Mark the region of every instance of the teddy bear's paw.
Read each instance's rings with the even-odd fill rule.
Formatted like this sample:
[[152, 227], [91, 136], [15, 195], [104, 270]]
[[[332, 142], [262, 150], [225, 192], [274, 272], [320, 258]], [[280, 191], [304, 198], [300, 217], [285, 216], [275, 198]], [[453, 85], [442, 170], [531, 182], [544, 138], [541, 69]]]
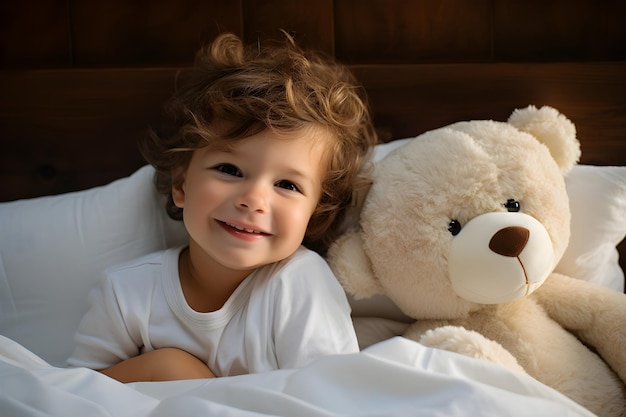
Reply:
[[445, 326], [429, 330], [420, 337], [419, 343], [429, 347], [437, 348], [458, 353], [470, 357], [489, 361], [501, 365], [510, 370], [517, 373], [526, 373], [512, 354], [498, 343], [485, 337], [480, 333], [457, 326]]

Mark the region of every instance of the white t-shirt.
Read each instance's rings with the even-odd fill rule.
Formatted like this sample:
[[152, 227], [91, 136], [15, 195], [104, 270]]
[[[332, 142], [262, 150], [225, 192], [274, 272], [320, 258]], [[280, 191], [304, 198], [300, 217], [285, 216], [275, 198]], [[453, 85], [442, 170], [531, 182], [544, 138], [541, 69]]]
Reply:
[[196, 312], [187, 304], [179, 281], [178, 262], [181, 247], [155, 253], [107, 270], [105, 278], [90, 294], [90, 308], [82, 320], [76, 336], [76, 347], [68, 361], [69, 365], [101, 369], [146, 352], [165, 347], [177, 347], [202, 359], [216, 376], [225, 376], [260, 372], [274, 369], [303, 367], [318, 357], [331, 354], [358, 352], [358, 344], [350, 316], [350, 308], [345, 294], [325, 261], [313, 251], [300, 247], [292, 256], [280, 262], [262, 267], [253, 272], [240, 284], [221, 309], [207, 313]]

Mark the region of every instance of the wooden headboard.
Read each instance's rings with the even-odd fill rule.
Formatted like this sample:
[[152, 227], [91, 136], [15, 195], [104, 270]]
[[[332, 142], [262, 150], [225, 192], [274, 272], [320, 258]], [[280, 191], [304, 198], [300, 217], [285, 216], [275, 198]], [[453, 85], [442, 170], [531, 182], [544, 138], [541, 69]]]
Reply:
[[[0, 201], [62, 193], [101, 185], [127, 175], [144, 164], [136, 148], [136, 141], [159, 116], [161, 105], [172, 92], [176, 72], [189, 65], [198, 46], [224, 30], [233, 31], [248, 41], [278, 36], [278, 28], [290, 29], [304, 46], [325, 50], [349, 65], [369, 93], [374, 119], [383, 141], [407, 137], [460, 120], [483, 119], [505, 120], [513, 109], [533, 104], [554, 106], [575, 123], [582, 146], [582, 164], [626, 165], [626, 25], [626, 7], [623, 2], [557, 1], [551, 7], [542, 3], [499, 0], [434, 2], [430, 1], [343, 0], [293, 3], [289, 0], [256, 1], [190, 0], [153, 5], [131, 4], [122, 0], [99, 0], [91, 2], [63, 2], [59, 11], [55, 1], [37, 0], [37, 18], [31, 6], [9, 1], [1, 7], [0, 48]], [[626, 264], [626, 244], [621, 244], [622, 267]]]
[[[3, 143], [0, 158], [0, 201], [62, 193], [100, 185], [129, 174], [145, 163], [137, 151], [136, 140], [159, 115], [162, 104], [172, 92], [177, 68], [144, 68], [12, 70], [0, 72], [0, 139]], [[352, 65], [352, 69], [368, 91], [375, 122], [382, 142], [411, 136], [460, 120], [483, 119], [505, 120], [513, 109], [533, 104], [554, 106], [575, 123], [582, 146], [582, 163], [598, 165], [626, 165], [626, 62], [591, 62], [587, 63], [488, 63], [470, 64]]]

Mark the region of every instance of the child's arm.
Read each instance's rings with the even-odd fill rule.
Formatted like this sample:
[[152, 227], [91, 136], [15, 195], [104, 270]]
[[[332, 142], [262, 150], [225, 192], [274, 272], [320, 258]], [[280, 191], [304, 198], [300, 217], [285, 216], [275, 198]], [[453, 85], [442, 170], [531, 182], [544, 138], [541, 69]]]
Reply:
[[68, 365], [75, 367], [85, 367], [93, 369], [102, 369], [127, 359], [137, 356], [143, 343], [141, 339], [141, 329], [129, 324], [124, 320], [118, 300], [109, 279], [104, 279], [89, 293], [89, 309], [83, 317], [76, 334], [74, 350], [68, 361]]
[[[90, 294], [90, 308], [81, 322], [76, 338], [77, 343], [73, 355], [68, 361], [72, 366], [84, 366], [94, 369], [99, 369], [102, 373], [122, 382], [153, 381], [163, 381], [181, 379], [211, 378], [215, 376], [204, 363], [194, 356], [182, 350], [174, 348], [155, 349], [140, 355], [138, 345], [142, 345], [141, 330], [137, 326], [125, 321], [116, 296], [109, 280], [103, 280]], [[149, 303], [136, 303], [140, 305], [149, 305]]]
[[124, 383], [144, 381], [163, 381], [187, 379], [212, 378], [215, 376], [211, 370], [200, 360], [194, 356], [182, 350], [175, 348], [162, 348], [139, 355], [121, 362], [108, 368], [99, 371], [104, 374], [119, 381]]
[[[74, 352], [68, 360], [69, 365], [98, 369], [104, 374], [123, 382], [205, 378], [214, 377], [212, 371], [200, 360], [183, 350], [172, 348], [155, 349], [142, 354], [139, 347], [145, 345], [141, 335], [146, 333], [146, 329], [141, 327], [144, 321], [136, 319], [145, 315], [146, 311], [137, 308], [132, 312], [130, 321], [124, 319], [118, 297], [110, 280], [106, 278], [90, 294], [90, 308], [83, 318], [76, 336], [76, 344]], [[151, 302], [133, 299], [133, 306], [147, 308]], [[130, 301], [125, 300], [126, 307]]]

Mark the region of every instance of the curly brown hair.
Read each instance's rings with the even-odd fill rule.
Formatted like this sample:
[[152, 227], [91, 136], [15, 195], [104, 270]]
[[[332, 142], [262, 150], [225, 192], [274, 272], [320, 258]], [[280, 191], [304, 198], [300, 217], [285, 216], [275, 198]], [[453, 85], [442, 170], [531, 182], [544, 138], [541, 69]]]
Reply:
[[220, 145], [257, 134], [268, 128], [287, 133], [309, 127], [320, 127], [327, 131], [327, 173], [322, 182], [322, 196], [309, 222], [303, 244], [323, 255], [335, 237], [353, 195], [367, 180], [362, 176], [368, 153], [377, 140], [370, 116], [366, 94], [349, 70], [330, 57], [318, 52], [301, 50], [287, 33], [284, 42], [269, 41], [262, 44], [246, 45], [235, 35], [226, 32], [198, 51], [194, 67], [178, 74], [176, 91], [166, 106], [161, 126], [150, 130], [139, 143], [144, 158], [156, 168], [155, 181], [158, 191], [168, 196], [167, 211], [171, 218], [182, 220], [182, 210], [173, 204], [171, 190], [180, 178], [172, 174], [188, 165], [194, 150], [208, 146]]

